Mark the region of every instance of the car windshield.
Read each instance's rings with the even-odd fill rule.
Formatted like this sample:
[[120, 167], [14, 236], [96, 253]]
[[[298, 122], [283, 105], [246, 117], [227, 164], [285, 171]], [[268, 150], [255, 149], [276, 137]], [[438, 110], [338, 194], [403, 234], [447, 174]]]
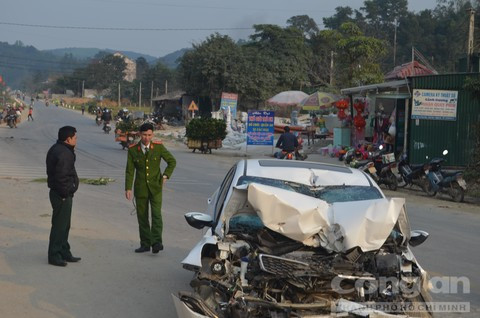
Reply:
[[380, 192], [377, 188], [371, 186], [350, 186], [346, 185], [338, 186], [333, 186], [315, 187], [288, 181], [260, 177], [246, 176], [242, 176], [236, 185], [244, 185], [252, 183], [257, 183], [275, 187], [303, 194], [323, 200], [329, 203], [357, 201], [379, 199], [383, 198]]

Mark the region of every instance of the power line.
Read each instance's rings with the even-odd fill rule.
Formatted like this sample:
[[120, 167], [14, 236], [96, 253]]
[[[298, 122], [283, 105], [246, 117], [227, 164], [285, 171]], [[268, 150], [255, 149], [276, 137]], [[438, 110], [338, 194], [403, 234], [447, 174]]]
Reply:
[[137, 28], [115, 27], [100, 27], [78, 26], [66, 26], [50, 25], [30, 24], [20, 23], [4, 22], [0, 21], [0, 25], [5, 25], [27, 27], [41, 28], [58, 29], [64, 29], [87, 30], [93, 30], [116, 31], [166, 31], [164, 32], [173, 31], [220, 31], [243, 30], [253, 30], [254, 28], [250, 27], [228, 28]]

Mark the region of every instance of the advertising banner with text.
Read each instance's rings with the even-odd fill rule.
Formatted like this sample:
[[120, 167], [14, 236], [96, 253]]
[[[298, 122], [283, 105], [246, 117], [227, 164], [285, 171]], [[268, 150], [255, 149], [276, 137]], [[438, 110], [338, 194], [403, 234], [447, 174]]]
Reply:
[[247, 145], [273, 145], [274, 139], [274, 111], [248, 111], [247, 132]]
[[413, 101], [411, 119], [449, 120], [455, 121], [456, 117], [458, 96], [458, 91], [436, 90], [413, 89]]

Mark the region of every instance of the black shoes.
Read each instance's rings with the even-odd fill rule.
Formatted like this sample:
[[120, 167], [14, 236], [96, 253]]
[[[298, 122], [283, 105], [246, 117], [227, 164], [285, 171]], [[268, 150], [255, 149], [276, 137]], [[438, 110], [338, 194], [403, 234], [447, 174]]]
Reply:
[[49, 260], [48, 264], [49, 263], [51, 265], [62, 267], [63, 267], [67, 266], [67, 262], [64, 260]]
[[142, 246], [138, 247], [140, 248], [135, 249], [135, 253], [141, 253], [148, 252], [150, 251], [150, 247]]
[[71, 256], [63, 259], [67, 262], [78, 262], [82, 259], [79, 257], [77, 257]]
[[[162, 243], [156, 243], [152, 245], [152, 251], [155, 255], [156, 254], [160, 251], [164, 249]], [[135, 249], [135, 253], [141, 253], [148, 252], [150, 251], [150, 247], [142, 246], [138, 247], [140, 248]]]
[[156, 254], [160, 251], [164, 249], [162, 243], [154, 243], [156, 244], [152, 245], [152, 253]]

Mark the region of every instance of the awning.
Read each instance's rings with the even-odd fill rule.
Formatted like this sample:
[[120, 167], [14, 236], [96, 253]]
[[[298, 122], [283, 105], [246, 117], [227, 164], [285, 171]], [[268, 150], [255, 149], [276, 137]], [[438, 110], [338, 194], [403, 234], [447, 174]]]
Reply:
[[366, 92], [371, 91], [376, 91], [380, 92], [389, 90], [397, 88], [406, 87], [409, 85], [409, 81], [406, 79], [401, 79], [403, 80], [392, 81], [381, 83], [361, 86], [350, 88], [341, 89], [341, 93], [344, 95], [349, 95], [353, 94]]
[[173, 91], [167, 94], [164, 94], [160, 96], [156, 97], [155, 97], [151, 100], [155, 101], [172, 100], [178, 100], [187, 92], [183, 91], [181, 91], [177, 90], [179, 91]]

